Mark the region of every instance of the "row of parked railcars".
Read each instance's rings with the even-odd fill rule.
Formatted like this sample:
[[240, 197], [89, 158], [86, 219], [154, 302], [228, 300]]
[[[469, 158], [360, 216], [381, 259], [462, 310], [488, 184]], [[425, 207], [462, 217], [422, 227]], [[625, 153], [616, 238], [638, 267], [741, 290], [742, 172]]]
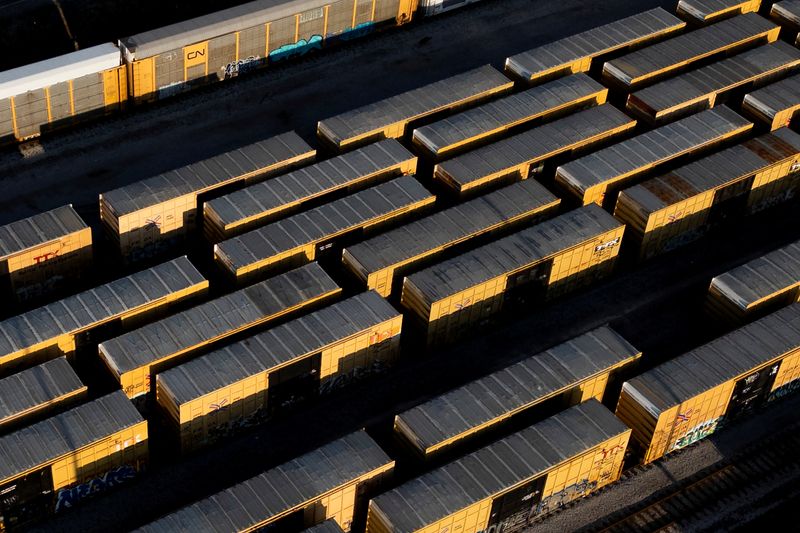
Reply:
[[679, 0], [676, 10], [677, 14], [695, 24], [700, 25], [705, 25], [733, 15], [754, 12], [758, 12], [761, 6], [761, 0]]
[[744, 98], [742, 106], [743, 111], [753, 117], [761, 123], [767, 124], [771, 130], [788, 127], [800, 108], [800, 75], [795, 75], [749, 93]]

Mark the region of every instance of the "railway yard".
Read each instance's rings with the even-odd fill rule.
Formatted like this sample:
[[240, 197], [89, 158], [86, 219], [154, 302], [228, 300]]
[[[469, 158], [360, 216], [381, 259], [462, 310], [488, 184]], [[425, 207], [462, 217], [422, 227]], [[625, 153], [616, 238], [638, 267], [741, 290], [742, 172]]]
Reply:
[[[11, 138], [0, 153], [0, 441], [0, 531], [245, 531], [249, 530], [460, 533], [531, 531], [727, 531], [769, 528], [797, 515], [800, 363], [800, 136], [795, 115], [800, 106], [800, 5], [789, 0], [565, 1], [487, 0], [439, 14], [440, 2], [293, 2], [250, 4], [121, 40], [96, 58], [107, 116], [47, 132], [65, 109], [74, 117], [93, 72], [75, 80], [47, 72], [50, 85], [0, 72], [0, 130]], [[251, 46], [265, 46], [264, 68], [219, 84], [213, 69], [232, 57], [238, 68]], [[183, 67], [164, 70], [176, 51]]]

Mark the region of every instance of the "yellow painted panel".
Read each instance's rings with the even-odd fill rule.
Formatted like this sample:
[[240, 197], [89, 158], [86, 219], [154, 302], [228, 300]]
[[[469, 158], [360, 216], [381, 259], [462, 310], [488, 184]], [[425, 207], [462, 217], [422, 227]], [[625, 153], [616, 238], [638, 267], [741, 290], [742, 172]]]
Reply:
[[155, 91], [155, 60], [156, 56], [132, 62], [130, 66], [130, 70], [129, 74], [132, 91], [131, 91], [133, 98], [145, 98], [153, 95]]
[[206, 65], [208, 58], [208, 41], [207, 41], [184, 47], [183, 51], [184, 53], [184, 68], [186, 69], [198, 65]]

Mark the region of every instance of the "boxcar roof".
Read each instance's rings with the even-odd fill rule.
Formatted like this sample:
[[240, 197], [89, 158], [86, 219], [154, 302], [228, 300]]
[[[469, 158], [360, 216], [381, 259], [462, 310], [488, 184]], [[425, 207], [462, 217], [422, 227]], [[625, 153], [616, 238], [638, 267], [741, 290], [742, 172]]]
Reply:
[[294, 132], [287, 132], [277, 136], [226, 152], [202, 161], [190, 164], [102, 194], [100, 199], [118, 216], [124, 216], [145, 208], [175, 199], [187, 194], [200, 192], [223, 184], [246, 174], [270, 167], [306, 154], [314, 155], [314, 150]]
[[384, 299], [371, 290], [355, 296], [217, 350], [159, 374], [157, 378], [161, 386], [170, 393], [178, 405], [182, 404], [261, 372], [267, 371], [303, 356], [320, 351], [331, 344], [348, 338], [371, 327], [399, 316], [398, 312]]
[[794, 76], [781, 80], [749, 93], [744, 97], [744, 101], [751, 106], [768, 117], [773, 118], [779, 111], [800, 105], [800, 75], [794, 75]]
[[800, 284], [800, 241], [796, 241], [784, 247], [777, 249], [737, 267], [712, 279], [711, 285], [716, 288], [727, 298], [744, 310], [749, 306], [776, 293]]
[[770, 12], [773, 17], [777, 17], [795, 24], [800, 24], [800, 0], [783, 0], [772, 5], [771, 11]]
[[312, 526], [303, 530], [303, 533], [343, 533], [342, 529], [336, 521], [336, 520], [332, 518], [313, 526]]
[[506, 59], [506, 68], [525, 78], [531, 78], [538, 74], [562, 66], [566, 66], [583, 58], [592, 57], [625, 47], [638, 41], [664, 33], [682, 28], [687, 24], [661, 7], [657, 7], [566, 38], [558, 40], [510, 57]]
[[194, 346], [200, 345], [253, 323], [281, 313], [306, 301], [318, 298], [338, 289], [336, 284], [316, 262], [296, 269], [157, 321], [100, 344], [99, 349], [103, 358], [120, 374], [154, 363], [160, 359]]
[[558, 198], [535, 180], [529, 179], [511, 185], [420, 219], [347, 248], [348, 254], [369, 273], [375, 272], [425, 254], [440, 247], [474, 234], [518, 216], [560, 202]]
[[692, 151], [708, 146], [753, 125], [724, 105], [698, 113], [650, 131], [587, 155], [558, 167], [557, 174], [578, 191], [585, 193], [589, 188], [675, 158]]
[[599, 93], [608, 91], [607, 89], [583, 73], [552, 81], [500, 99], [443, 119], [434, 123], [415, 129], [414, 138], [434, 153], [448, 147], [526, 119], [536, 117]]
[[112, 43], [106, 43], [12, 69], [0, 73], [0, 100], [64, 82], [117, 67], [121, 64], [120, 50]]
[[564, 214], [491, 243], [410, 275], [405, 279], [414, 285], [430, 304], [499, 276], [505, 275], [557, 253], [595, 238], [600, 234], [623, 225], [594, 203]]
[[25, 250], [58, 239], [87, 228], [87, 224], [83, 221], [70, 204], [23, 219], [15, 221], [0, 227], [0, 259], [6, 259], [7, 257]]
[[504, 87], [510, 87], [514, 82], [489, 65], [480, 67], [355, 109], [320, 121], [318, 128], [329, 139], [337, 143], [384, 128], [398, 122], [412, 119], [449, 106], [454, 103]]
[[204, 278], [185, 256], [110, 282], [106, 284], [7, 319], [0, 323], [0, 356], [13, 353], [68, 333], [76, 332], [146, 304], [157, 301], [168, 295], [205, 282]]
[[430, 400], [398, 415], [397, 419], [418, 439], [418, 444], [425, 449], [474, 430], [478, 427], [509, 415], [513, 412], [541, 401], [546, 397], [635, 358], [641, 353], [611, 328], [601, 327], [586, 333]]
[[774, 43], [756, 48], [664, 81], [636, 92], [632, 96], [653, 112], [661, 112], [705, 96], [711, 95], [742, 84], [748, 81], [761, 78], [777, 70], [795, 68], [800, 64], [800, 50], [785, 42], [779, 41]]
[[567, 409], [558, 414], [400, 486], [373, 499], [369, 505], [377, 507], [390, 523], [393, 531], [415, 531], [532, 478], [593, 448], [612, 438], [625, 434], [629, 429], [595, 399]]
[[226, 225], [242, 221], [255, 216], [264, 215], [284, 207], [324, 193], [345, 187], [365, 176], [378, 173], [386, 169], [417, 158], [394, 139], [387, 139], [295, 171], [258, 183], [207, 202], [206, 206]]
[[216, 37], [254, 27], [329, 4], [331, 0], [258, 0], [134, 35], [120, 40], [120, 44], [136, 59], [143, 59]]
[[47, 463], [144, 421], [134, 406], [121, 390], [110, 394], [0, 438], [0, 480], [5, 480]]
[[766, 33], [775, 28], [775, 24], [754, 13], [747, 13], [683, 34], [638, 50], [608, 62], [604, 66], [604, 70], [623, 82], [629, 84], [634, 80], [676, 65], [683, 65], [700, 57], [725, 50], [742, 42]]
[[611, 105], [607, 104], [580, 111], [478, 149], [466, 153], [440, 163], [438, 167], [449, 179], [463, 187], [495, 174], [509, 171], [513, 168], [528, 162], [535, 162], [553, 154], [560, 153], [600, 135], [623, 126], [635, 124], [635, 120], [629, 117]]
[[622, 389], [628, 392], [656, 419], [665, 411], [728, 381], [748, 373], [752, 370], [790, 352], [800, 349], [800, 304], [794, 304], [656, 367], [626, 382]]
[[708, 18], [734, 8], [750, 3], [750, 0], [679, 0], [677, 8], [679, 12], [683, 12], [688, 14], [698, 21], [704, 21]]
[[49, 361], [0, 380], [0, 425], [6, 420], [65, 396], [87, 389], [64, 356]]
[[183, 508], [143, 527], [140, 531], [153, 532], [241, 531], [250, 529], [282, 513], [316, 500], [331, 491], [379, 469], [390, 467], [393, 463], [386, 453], [362, 430], [350, 434], [265, 472], [257, 476]]
[[393, 180], [358, 192], [346, 197], [275, 222], [220, 243], [216, 245], [216, 252], [224, 256], [237, 269], [309, 244], [354, 227], [362, 225], [371, 220], [382, 218], [409, 206], [435, 197], [412, 176], [403, 176]]
[[686, 199], [765, 170], [775, 164], [800, 155], [800, 135], [787, 128], [783, 128], [720, 151], [667, 173], [626, 189], [621, 193], [636, 203], [642, 213], [649, 214]]

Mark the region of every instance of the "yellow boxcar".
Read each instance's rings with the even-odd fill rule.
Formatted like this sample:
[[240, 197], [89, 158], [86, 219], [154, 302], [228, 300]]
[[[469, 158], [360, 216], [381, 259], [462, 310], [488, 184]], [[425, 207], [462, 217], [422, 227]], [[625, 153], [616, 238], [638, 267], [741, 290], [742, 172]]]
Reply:
[[211, 195], [221, 187], [236, 186], [264, 179], [313, 160], [316, 152], [294, 132], [287, 132], [144, 180], [99, 195], [100, 218], [114, 242], [118, 243], [123, 259], [132, 262], [174, 249], [174, 244], [183, 240], [197, 227], [198, 195]]
[[724, 320], [734, 323], [741, 323], [763, 315], [787, 304], [797, 302], [800, 298], [800, 241], [796, 241], [784, 247], [780, 248], [713, 278], [710, 284], [707, 301], [710, 310]]
[[736, 15], [753, 12], [758, 12], [761, 5], [761, 0], [679, 0], [676, 11], [679, 16], [694, 24], [703, 25]]
[[183, 451], [198, 448], [244, 425], [258, 423], [284, 407], [306, 398], [328, 393], [366, 375], [382, 372], [398, 358], [402, 316], [389, 303], [374, 292], [367, 292], [342, 301], [205, 355], [156, 375], [156, 398], [179, 434]]
[[800, 304], [793, 304], [642, 374], [624, 383], [616, 411], [618, 417], [633, 429], [633, 440], [643, 452], [642, 463], [649, 463], [672, 451], [689, 445], [715, 432], [726, 422], [751, 413], [765, 403], [790, 393], [800, 386]]
[[570, 212], [410, 275], [404, 279], [400, 302], [417, 317], [424, 327], [428, 346], [448, 343], [458, 339], [498, 313], [505, 303], [534, 304], [586, 285], [609, 274], [612, 270], [619, 250], [625, 226], [596, 205], [591, 205]]
[[632, 185], [665, 164], [674, 163], [678, 160], [699, 155], [744, 136], [752, 130], [753, 124], [724, 105], [682, 119], [605, 148], [560, 166], [556, 170], [556, 183], [583, 205], [594, 203], [611, 208], [615, 204], [618, 192], [621, 188]]
[[394, 462], [363, 430], [352, 433], [246, 481], [183, 508], [141, 528], [142, 533], [196, 533], [195, 524], [225, 524], [231, 531], [248, 532], [271, 526], [281, 530], [315, 525], [332, 518], [344, 532], [349, 532], [354, 521], [363, 523], [368, 498], [377, 492], [394, 471]]
[[742, 216], [757, 212], [795, 197], [800, 186], [800, 135], [786, 128], [782, 128], [711, 155], [670, 172], [621, 191], [613, 214], [629, 227], [626, 239], [638, 244], [640, 259], [647, 259], [689, 243], [705, 235], [710, 229]]
[[134, 326], [138, 320], [157, 317], [179, 301], [204, 294], [208, 288], [208, 282], [184, 256], [47, 305], [43, 307], [0, 321], [0, 376], [11, 368], [75, 352], [78, 337], [88, 338], [87, 342], [97, 342], [90, 338], [93, 330], [118, 319], [124, 329]]
[[410, 223], [357, 244], [344, 248], [342, 252], [342, 262], [368, 290], [374, 290], [385, 297], [399, 290], [403, 276], [412, 270], [417, 270], [432, 262], [468, 249], [486, 237], [506, 234], [522, 225], [527, 225], [555, 215], [561, 201], [535, 180], [525, 180]]
[[611, 55], [657, 41], [675, 34], [684, 28], [687, 24], [662, 8], [658, 7], [575, 35], [558, 40], [507, 58], [505, 62], [505, 71], [514, 77], [529, 83], [540, 83], [549, 79], [571, 73], [586, 72], [594, 65], [598, 64]]
[[800, 7], [798, 7], [797, 2], [789, 0], [790, 1], [780, 1], [773, 4], [770, 10], [770, 18], [775, 21], [783, 27], [782, 33], [786, 39], [796, 44], [800, 39], [798, 32], [800, 29]]
[[23, 527], [47, 515], [75, 507], [84, 499], [132, 479], [148, 462], [148, 425], [121, 390], [0, 438], [0, 494], [4, 495], [0, 503], [0, 525], [9, 528]]
[[470, 450], [478, 437], [484, 439], [501, 431], [508, 423], [547, 405], [547, 410], [579, 404], [592, 398], [603, 402], [607, 390], [616, 391], [641, 356], [641, 352], [610, 328], [605, 326], [591, 331], [439, 396], [397, 415], [394, 422], [395, 436], [419, 458], [440, 460]]
[[461, 533], [476, 533], [484, 531], [515, 531], [525, 528], [535, 518], [616, 481], [620, 476], [631, 431], [595, 399], [591, 399], [503, 439], [372, 499], [369, 504], [366, 533], [440, 533], [444, 531], [457, 531]]
[[743, 113], [761, 123], [768, 125], [771, 131], [784, 127], [788, 127], [800, 108], [800, 75], [795, 75], [762, 88], [745, 95], [742, 107]]
[[0, 139], [13, 138], [20, 141], [39, 136], [42, 132], [75, 123], [119, 109], [127, 99], [128, 92], [125, 67], [122, 63], [119, 49], [112, 44], [106, 43], [0, 73]]
[[17, 221], [0, 227], [0, 275], [9, 286], [13, 299], [19, 302], [36, 300], [80, 277], [92, 258], [92, 236], [91, 229], [80, 217], [70, 204]]

